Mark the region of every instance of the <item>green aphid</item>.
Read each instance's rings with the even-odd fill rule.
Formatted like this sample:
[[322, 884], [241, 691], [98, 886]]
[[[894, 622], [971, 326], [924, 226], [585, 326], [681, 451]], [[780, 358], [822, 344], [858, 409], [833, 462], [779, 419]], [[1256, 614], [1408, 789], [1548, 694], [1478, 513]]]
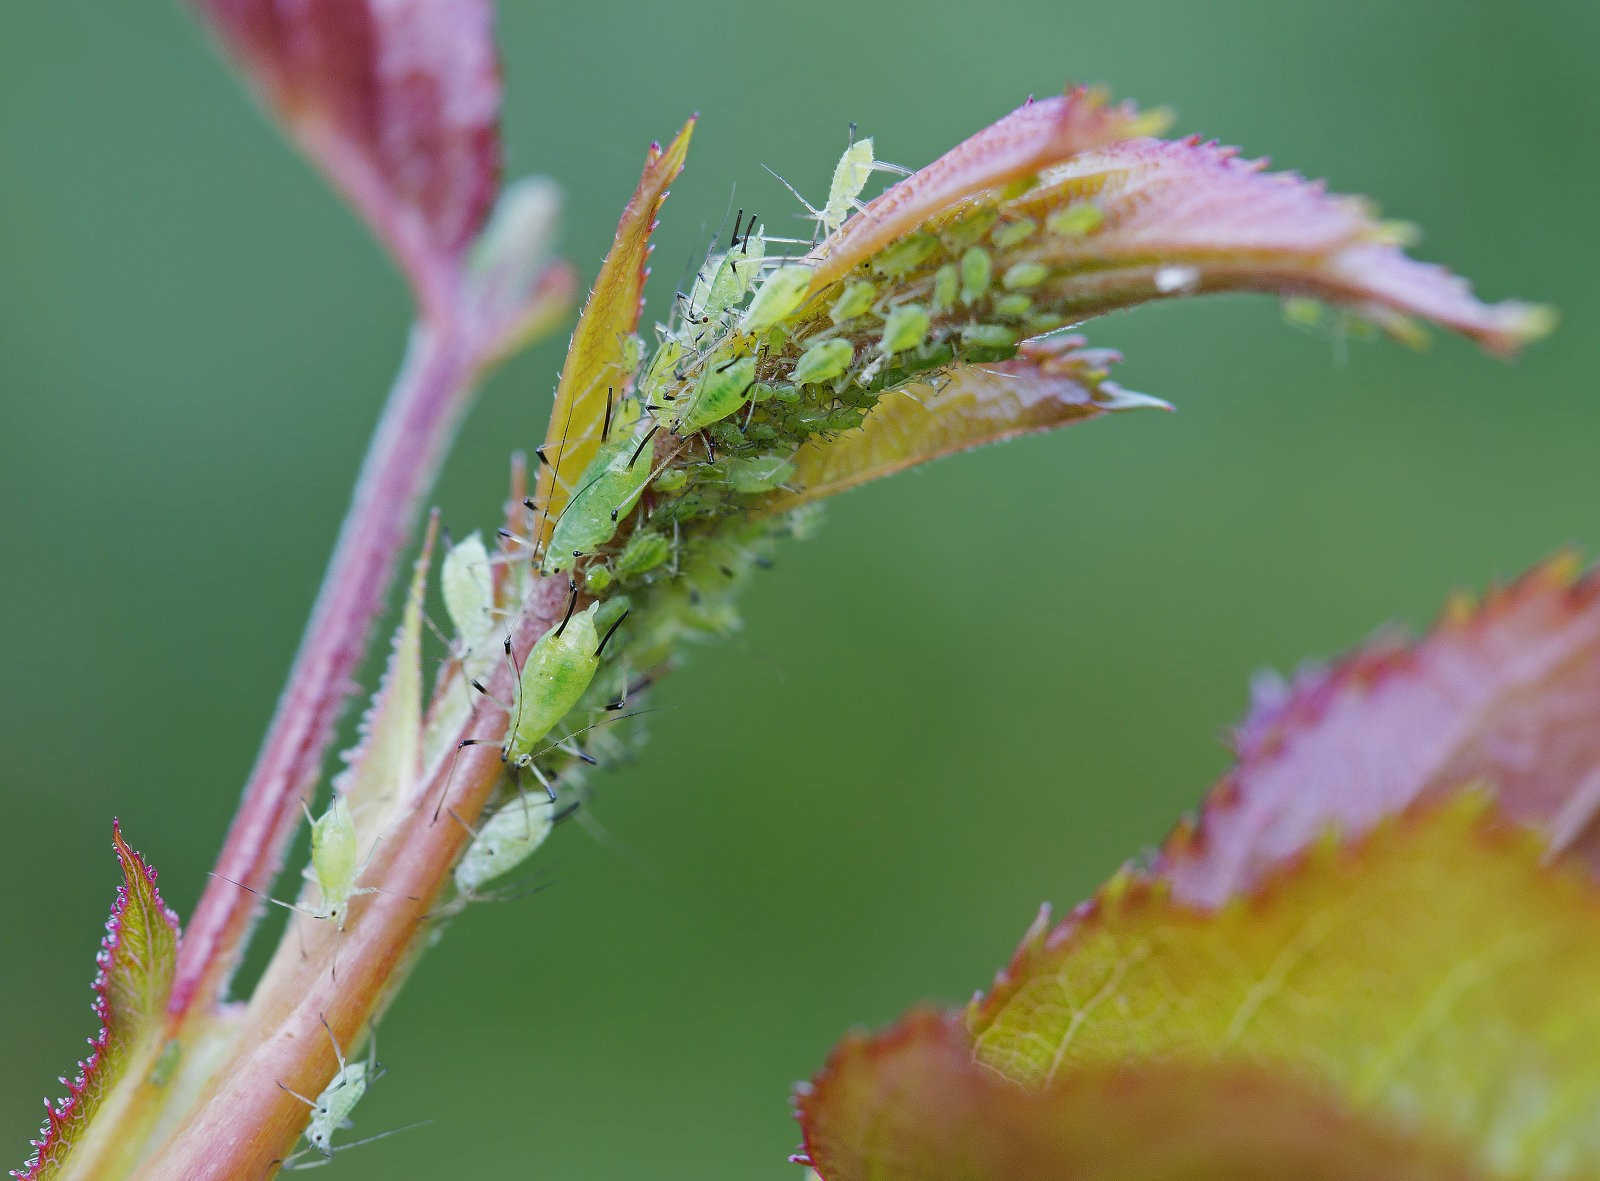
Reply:
[[676, 380], [675, 367], [683, 353], [683, 346], [679, 341], [668, 339], [658, 349], [640, 386], [646, 402], [655, 402], [662, 391]]
[[956, 264], [945, 264], [934, 275], [932, 306], [936, 312], [948, 311], [954, 307], [960, 288], [960, 275]]
[[599, 640], [595, 623], [596, 603], [576, 614], [550, 629], [535, 643], [521, 669], [511, 717], [501, 751], [503, 760], [514, 767], [526, 767], [534, 761], [540, 741], [575, 707], [593, 679], [599, 663]]
[[865, 417], [865, 412], [858, 408], [840, 407], [827, 412], [824, 422], [825, 428], [830, 431], [841, 432], [851, 430], [859, 426]]
[[612, 586], [615, 577], [611, 569], [603, 564], [592, 564], [585, 569], [584, 579], [585, 589], [595, 594], [602, 594]]
[[[339, 1069], [315, 1099], [311, 1099], [285, 1086], [283, 1090], [311, 1108], [311, 1115], [303, 1134], [308, 1145], [327, 1159], [333, 1156], [332, 1136], [336, 1131], [350, 1126], [352, 1113], [379, 1072], [374, 1054], [364, 1061], [348, 1062], [329, 1028]], [[293, 1167], [288, 1161], [285, 1167]]]
[[853, 347], [848, 340], [836, 338], [815, 343], [800, 356], [790, 376], [790, 380], [797, 385], [829, 381], [845, 373], [853, 358]]
[[341, 932], [348, 916], [349, 900], [354, 896], [377, 891], [355, 887], [355, 883], [361, 869], [355, 826], [342, 796], [335, 795], [325, 813], [311, 821], [311, 867], [309, 875], [315, 882], [321, 897], [321, 910], [309, 912], [314, 917], [333, 921]]
[[1012, 291], [1028, 289], [1039, 285], [1048, 277], [1049, 268], [1042, 263], [1029, 261], [1017, 263], [1008, 268], [1002, 277], [1001, 284], [1007, 290]]
[[643, 359], [644, 342], [635, 334], [631, 333], [622, 338], [619, 359], [619, 367], [630, 377], [636, 373]]
[[636, 577], [658, 567], [667, 560], [671, 552], [671, 543], [665, 535], [654, 531], [641, 529], [634, 533], [616, 560], [616, 569], [619, 577], [626, 578]]
[[1026, 316], [1032, 311], [1033, 302], [1031, 297], [1023, 293], [1010, 293], [995, 300], [993, 307], [996, 314], [1010, 318], [1021, 318]]
[[474, 532], [449, 549], [442, 562], [440, 584], [446, 610], [463, 653], [473, 651], [485, 643], [494, 627], [492, 566], [487, 550], [478, 534]]
[[960, 261], [961, 297], [964, 303], [971, 304], [982, 298], [987, 292], [992, 281], [993, 267], [991, 256], [983, 248], [974, 246], [965, 252]]
[[943, 237], [952, 253], [965, 249], [983, 238], [998, 218], [998, 212], [994, 207], [990, 206], [976, 211], [946, 227], [943, 231]]
[[590, 553], [613, 538], [620, 522], [632, 512], [650, 479], [654, 453], [655, 427], [645, 428], [641, 421], [638, 428], [646, 430], [642, 438], [635, 438], [633, 433], [623, 434], [602, 446], [581, 477], [577, 488], [552, 530], [543, 564], [546, 574], [568, 569], [576, 554]]
[[746, 430], [746, 436], [750, 442], [759, 445], [765, 445], [774, 442], [778, 436], [778, 432], [771, 424], [763, 422], [755, 422]]
[[794, 473], [795, 469], [793, 464], [779, 455], [731, 459], [728, 463], [727, 478], [734, 491], [741, 494], [755, 494], [769, 491], [786, 482]]
[[1035, 233], [1038, 228], [1038, 223], [1029, 217], [1007, 222], [995, 228], [991, 235], [991, 240], [997, 249], [1004, 250], [1015, 246], [1025, 241]]
[[543, 795], [532, 797], [524, 793], [497, 810], [475, 830], [473, 838], [454, 869], [456, 890], [465, 898], [472, 899], [485, 884], [515, 869], [529, 858], [546, 839], [561, 816], [556, 802]]
[[809, 287], [813, 268], [799, 264], [788, 264], [771, 273], [757, 290], [741, 322], [741, 331], [754, 333], [775, 327], [792, 314], [801, 304]]
[[1053, 213], [1046, 220], [1046, 229], [1053, 234], [1066, 237], [1080, 237], [1091, 233], [1104, 223], [1105, 215], [1098, 205], [1090, 201], [1079, 201]]
[[920, 232], [911, 235], [888, 247], [877, 255], [870, 264], [873, 270], [887, 278], [900, 278], [909, 274], [939, 251], [940, 242], [932, 233]]
[[952, 361], [954, 357], [954, 347], [947, 341], [940, 341], [915, 350], [898, 358], [898, 364], [909, 372], [918, 372], [942, 366]]
[[724, 503], [722, 498], [705, 491], [697, 490], [686, 494], [658, 508], [653, 516], [653, 520], [685, 522], [715, 515], [722, 510]]
[[1014, 347], [1020, 338], [1016, 330], [1007, 326], [990, 324], [974, 324], [965, 326], [961, 330], [962, 343], [966, 348], [985, 350], [1008, 350]]
[[926, 337], [930, 324], [930, 317], [926, 308], [915, 304], [906, 304], [895, 308], [887, 318], [879, 345], [879, 350], [887, 356], [919, 346]]
[[870, 282], [863, 280], [849, 282], [836, 300], [829, 312], [831, 321], [835, 324], [841, 324], [866, 314], [871, 308], [876, 297], [876, 287]]
[[656, 477], [653, 483], [654, 489], [664, 494], [669, 494], [677, 492], [683, 489], [689, 480], [686, 471], [681, 468], [669, 468]]
[[746, 236], [736, 248], [709, 257], [699, 273], [691, 290], [690, 306], [696, 316], [717, 317], [743, 300], [759, 273], [760, 263], [764, 256], [765, 242], [760, 230], [756, 230]]
[[707, 360], [700, 379], [686, 403], [670, 423], [671, 429], [679, 435], [690, 435], [733, 414], [744, 406], [755, 384], [756, 358], [752, 355], [726, 357], [720, 351]]

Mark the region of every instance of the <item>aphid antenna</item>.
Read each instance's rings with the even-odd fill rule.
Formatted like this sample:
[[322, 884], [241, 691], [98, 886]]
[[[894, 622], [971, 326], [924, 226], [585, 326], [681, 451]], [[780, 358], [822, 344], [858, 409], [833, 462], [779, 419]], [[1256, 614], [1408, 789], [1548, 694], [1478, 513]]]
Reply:
[[426, 1119], [344, 1143], [330, 1149], [326, 1155], [307, 1163], [299, 1163], [299, 1158], [314, 1149], [305, 1148], [278, 1162], [284, 1171], [305, 1171], [331, 1164], [334, 1155], [345, 1150], [358, 1147], [408, 1131], [433, 1124], [433, 1119]]
[[615, 386], [607, 386], [606, 405], [601, 435], [602, 444], [608, 442], [613, 419]]
[[814, 207], [803, 197], [795, 187], [776, 171], [766, 164], [760, 166], [787, 189], [792, 196], [804, 206], [811, 218], [820, 218], [822, 211]]
[[268, 902], [315, 919], [326, 921], [331, 917], [324, 913], [277, 899], [259, 890], [225, 875], [208, 870], [208, 875], [227, 882]]

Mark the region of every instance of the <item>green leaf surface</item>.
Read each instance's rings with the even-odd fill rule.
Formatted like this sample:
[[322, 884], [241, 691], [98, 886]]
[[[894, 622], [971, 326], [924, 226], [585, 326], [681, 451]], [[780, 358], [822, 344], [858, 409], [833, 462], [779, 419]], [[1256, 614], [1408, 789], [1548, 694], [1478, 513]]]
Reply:
[[104, 1152], [103, 1145], [89, 1145], [91, 1122], [124, 1080], [136, 1088], [141, 1081], [130, 1068], [157, 1043], [163, 1027], [165, 1004], [171, 984], [179, 938], [178, 918], [164, 903], [157, 888], [155, 871], [123, 839], [119, 824], [113, 824], [113, 845], [124, 874], [97, 957], [94, 1010], [101, 1024], [88, 1057], [80, 1061], [75, 1079], [65, 1082], [69, 1093], [53, 1104], [46, 1100], [47, 1115], [29, 1162], [13, 1175], [33, 1181], [66, 1175], [93, 1176], [93, 1165], [85, 1171], [80, 1157]]

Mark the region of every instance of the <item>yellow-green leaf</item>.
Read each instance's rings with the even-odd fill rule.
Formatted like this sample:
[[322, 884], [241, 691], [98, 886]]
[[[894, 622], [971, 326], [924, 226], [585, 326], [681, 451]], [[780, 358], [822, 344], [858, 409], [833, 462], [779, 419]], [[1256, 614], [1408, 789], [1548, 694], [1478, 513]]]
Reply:
[[1027, 434], [1081, 422], [1114, 411], [1147, 407], [1172, 408], [1162, 401], [1123, 389], [1105, 378], [1107, 367], [1119, 358], [1110, 350], [1085, 348], [1082, 337], [1053, 337], [1025, 343], [1015, 360], [961, 367], [932, 381], [915, 384], [883, 397], [867, 416], [859, 429], [808, 440], [794, 456], [795, 472], [763, 507], [773, 512], [793, 508], [943, 456]]
[[1332, 1088], [1354, 1108], [1464, 1146], [1483, 1167], [1510, 1176], [1537, 1178], [1600, 1173], [1600, 893], [1572, 867], [1545, 865], [1542, 841], [1489, 815], [1483, 795], [1472, 794], [1391, 820], [1354, 846], [1322, 840], [1252, 893], [1209, 912], [1174, 903], [1159, 880], [1125, 873], [1054, 931], [1037, 924], [989, 996], [975, 1001], [967, 1014], [977, 1062], [1025, 1088], [1036, 1090], [1079, 1072], [1153, 1059], [1265, 1065]]
[[798, 1113], [805, 1130], [805, 1155], [825, 1181], [1036, 1181], [1079, 1178], [1089, 1181], [1462, 1181], [1482, 1175], [1447, 1148], [1406, 1136], [1385, 1121], [1353, 1113], [1326, 1089], [1277, 1071], [1242, 1065], [1167, 1061], [1076, 1071], [1037, 1091], [1023, 1090], [974, 1060], [960, 1021], [920, 1010], [881, 1036], [848, 1039], [835, 1051], [821, 1076], [798, 1095]]
[[538, 541], [545, 541], [573, 492], [576, 481], [598, 449], [605, 420], [608, 390], [620, 393], [632, 383], [633, 373], [628, 361], [628, 341], [639, 323], [652, 232], [669, 186], [682, 169], [695, 121], [691, 117], [664, 151], [658, 144], [651, 145], [639, 184], [623, 212], [613, 241], [576, 327], [558, 385], [536, 485], [535, 499], [541, 509]]

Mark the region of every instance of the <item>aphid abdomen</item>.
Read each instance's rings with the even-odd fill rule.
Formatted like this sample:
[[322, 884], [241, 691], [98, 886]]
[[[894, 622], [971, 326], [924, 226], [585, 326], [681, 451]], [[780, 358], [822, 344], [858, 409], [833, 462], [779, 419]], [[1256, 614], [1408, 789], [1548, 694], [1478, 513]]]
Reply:
[[343, 1065], [318, 1097], [304, 1133], [305, 1140], [325, 1155], [332, 1155], [331, 1139], [335, 1130], [349, 1126], [351, 1114], [364, 1095], [369, 1082], [368, 1063], [363, 1061]]
[[653, 434], [638, 440], [631, 436], [619, 438], [604, 446], [584, 473], [577, 491], [553, 528], [544, 563], [545, 572], [558, 572], [569, 568], [575, 553], [589, 553], [610, 541], [621, 522], [633, 511], [650, 478], [654, 454]]
[[753, 355], [720, 362], [715, 357], [708, 363], [689, 403], [672, 428], [679, 435], [692, 434], [731, 415], [744, 405], [755, 383], [756, 359]]
[[556, 803], [544, 797], [531, 798], [525, 795], [505, 805], [484, 821], [456, 867], [454, 876], [457, 889], [462, 895], [471, 896], [487, 883], [517, 868], [543, 843], [554, 826]]
[[570, 618], [566, 623], [552, 628], [536, 642], [522, 668], [515, 708], [502, 752], [507, 761], [522, 766], [531, 760], [538, 743], [575, 707], [592, 681], [598, 666], [598, 636], [594, 621], [595, 604]]

